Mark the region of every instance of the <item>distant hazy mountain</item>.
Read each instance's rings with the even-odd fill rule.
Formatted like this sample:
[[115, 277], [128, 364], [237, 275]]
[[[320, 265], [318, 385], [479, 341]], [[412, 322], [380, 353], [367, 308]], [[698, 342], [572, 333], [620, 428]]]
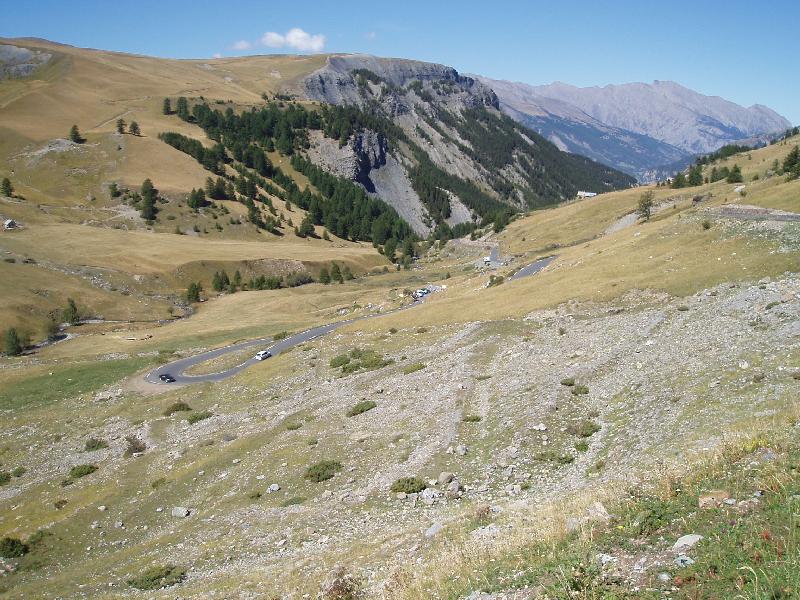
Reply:
[[646, 179], [659, 167], [668, 164], [689, 163], [693, 155], [710, 152], [725, 144], [767, 133], [782, 131], [791, 125], [789, 121], [766, 106], [758, 105], [746, 108], [719, 97], [706, 96], [672, 82], [637, 83], [581, 88], [562, 83], [539, 86], [480, 78], [496, 92], [504, 111], [520, 122], [535, 129], [563, 149], [584, 155]]

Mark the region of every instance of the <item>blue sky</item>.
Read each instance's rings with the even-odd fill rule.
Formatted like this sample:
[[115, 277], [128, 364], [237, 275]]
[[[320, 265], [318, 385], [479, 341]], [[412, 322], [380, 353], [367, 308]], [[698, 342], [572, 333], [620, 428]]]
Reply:
[[780, 112], [795, 124], [800, 124], [800, 79], [797, 58], [800, 53], [800, 1], [774, 0], [766, 5], [752, 0], [651, 2], [645, 1], [470, 1], [454, 2], [403, 0], [388, 3], [379, 0], [334, 2], [299, 0], [278, 2], [241, 0], [224, 9], [226, 2], [162, 0], [72, 1], [37, 0], [30, 2], [0, 0], [0, 37], [35, 36], [74, 45], [168, 57], [185, 58], [307, 51], [360, 52], [446, 63], [461, 71], [534, 84], [562, 81], [580, 86], [670, 79], [706, 94], [721, 96], [746, 106], [761, 102]]

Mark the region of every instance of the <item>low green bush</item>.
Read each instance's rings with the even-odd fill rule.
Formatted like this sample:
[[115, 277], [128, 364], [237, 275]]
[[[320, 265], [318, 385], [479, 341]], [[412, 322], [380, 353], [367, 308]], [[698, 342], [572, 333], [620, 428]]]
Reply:
[[99, 469], [96, 465], [88, 464], [83, 464], [72, 467], [69, 472], [69, 477], [73, 479], [77, 479], [86, 476], [95, 472]]
[[348, 410], [347, 415], [349, 417], [354, 417], [358, 415], [362, 414], [376, 407], [377, 403], [371, 400], [363, 399]]
[[24, 467], [20, 466], [14, 468], [11, 472], [12, 476], [17, 478], [23, 476], [27, 471], [28, 470]]
[[156, 590], [166, 588], [184, 581], [186, 577], [186, 570], [182, 568], [172, 565], [165, 565], [151, 567], [139, 575], [128, 580], [127, 582], [131, 587], [141, 590]]
[[347, 364], [351, 362], [351, 360], [349, 356], [345, 354], [341, 354], [336, 356], [331, 359], [329, 364], [331, 368], [337, 368], [342, 367]]
[[342, 469], [342, 464], [337, 461], [329, 460], [323, 460], [308, 467], [304, 475], [305, 478], [315, 482], [322, 482], [331, 479], [336, 473]]
[[204, 411], [200, 411], [192, 414], [188, 416], [186, 420], [190, 425], [211, 417], [214, 415], [211, 411], [206, 410]]
[[295, 496], [282, 501], [280, 504], [281, 507], [286, 507], [290, 506], [303, 504], [306, 500], [306, 498], [301, 496]]
[[588, 451], [589, 448], [589, 444], [585, 441], [578, 441], [580, 442], [576, 442], [574, 446], [576, 450], [580, 452], [584, 452]]
[[567, 431], [571, 434], [583, 438], [591, 437], [595, 433], [600, 430], [600, 425], [594, 421], [587, 419], [582, 419], [574, 423], [568, 424]]
[[575, 379], [571, 377], [567, 378], [565, 378], [560, 381], [561, 385], [571, 387], [575, 386]]
[[108, 447], [108, 444], [105, 440], [96, 438], [90, 438], [86, 440], [84, 448], [85, 452], [90, 452], [100, 450]]
[[585, 395], [589, 393], [589, 389], [588, 386], [581, 384], [575, 384], [571, 390], [572, 394], [577, 396], [580, 395]]
[[478, 415], [465, 415], [462, 419], [463, 422], [470, 423], [480, 422], [483, 419]]
[[284, 339], [290, 335], [291, 334], [287, 331], [281, 331], [283, 332], [276, 333], [273, 337], [274, 340], [280, 340]]
[[177, 412], [187, 412], [193, 409], [186, 403], [182, 401], [177, 401], [172, 404], [164, 410], [163, 415], [166, 416], [170, 416]]
[[8, 484], [11, 480], [12, 477], [10, 472], [6, 471], [0, 471], [0, 486]]
[[20, 539], [11, 537], [3, 537], [0, 541], [0, 557], [8, 559], [21, 557], [29, 551], [28, 545], [22, 542]]
[[395, 481], [390, 488], [392, 492], [417, 493], [423, 491], [426, 487], [426, 483], [422, 479], [415, 477], [404, 477]]
[[406, 375], [410, 374], [423, 369], [427, 366], [423, 363], [413, 363], [413, 364], [406, 366], [403, 371]]
[[302, 427], [302, 423], [298, 422], [291, 422], [286, 424], [286, 429], [289, 431], [294, 431], [299, 429]]

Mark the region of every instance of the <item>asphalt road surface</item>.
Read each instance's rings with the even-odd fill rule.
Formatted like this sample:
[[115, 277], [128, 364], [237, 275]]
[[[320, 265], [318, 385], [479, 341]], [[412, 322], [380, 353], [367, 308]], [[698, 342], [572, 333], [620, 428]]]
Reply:
[[[369, 315], [322, 325], [288, 336], [283, 339], [276, 341], [271, 338], [262, 338], [241, 342], [168, 363], [150, 371], [144, 378], [148, 383], [163, 385], [181, 385], [205, 382], [216, 382], [232, 377], [244, 369], [259, 362], [256, 358], [252, 358], [234, 367], [216, 373], [197, 375], [184, 375], [185, 371], [191, 367], [229, 353], [253, 347], [254, 353], [265, 348], [270, 351], [273, 357], [295, 346], [325, 335], [343, 326], [362, 320], [386, 315], [413, 307], [421, 303], [424, 298], [403, 307], [388, 312]], [[554, 256], [541, 259], [521, 269], [508, 279], [513, 280], [532, 275], [538, 272], [553, 260]], [[175, 379], [174, 383], [166, 384], [158, 378], [167, 373]], [[494, 258], [498, 256], [496, 247], [492, 253]], [[436, 286], [427, 286], [435, 290]]]
[[511, 281], [533, 275], [540, 271], [556, 258], [555, 256], [550, 256], [538, 260], [520, 269], [507, 279]]

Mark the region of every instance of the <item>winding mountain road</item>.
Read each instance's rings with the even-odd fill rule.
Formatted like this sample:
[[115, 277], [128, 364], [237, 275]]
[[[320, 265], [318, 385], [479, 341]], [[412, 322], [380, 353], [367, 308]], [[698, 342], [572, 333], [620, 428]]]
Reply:
[[[260, 338], [241, 342], [174, 361], [151, 370], [143, 377], [146, 382], [157, 385], [185, 385], [196, 383], [222, 381], [237, 374], [246, 368], [261, 361], [254, 357], [236, 366], [219, 372], [199, 375], [184, 375], [187, 369], [226, 354], [249, 348], [268, 349], [273, 357], [298, 345], [322, 336], [346, 325], [363, 320], [388, 315], [417, 306], [424, 301], [424, 297], [410, 304], [393, 310], [335, 322], [311, 328], [276, 341], [272, 338]], [[551, 256], [536, 261], [522, 268], [509, 277], [509, 281], [536, 274], [550, 263], [556, 256]], [[168, 374], [176, 380], [172, 383], [167, 384], [159, 380], [160, 376]]]

